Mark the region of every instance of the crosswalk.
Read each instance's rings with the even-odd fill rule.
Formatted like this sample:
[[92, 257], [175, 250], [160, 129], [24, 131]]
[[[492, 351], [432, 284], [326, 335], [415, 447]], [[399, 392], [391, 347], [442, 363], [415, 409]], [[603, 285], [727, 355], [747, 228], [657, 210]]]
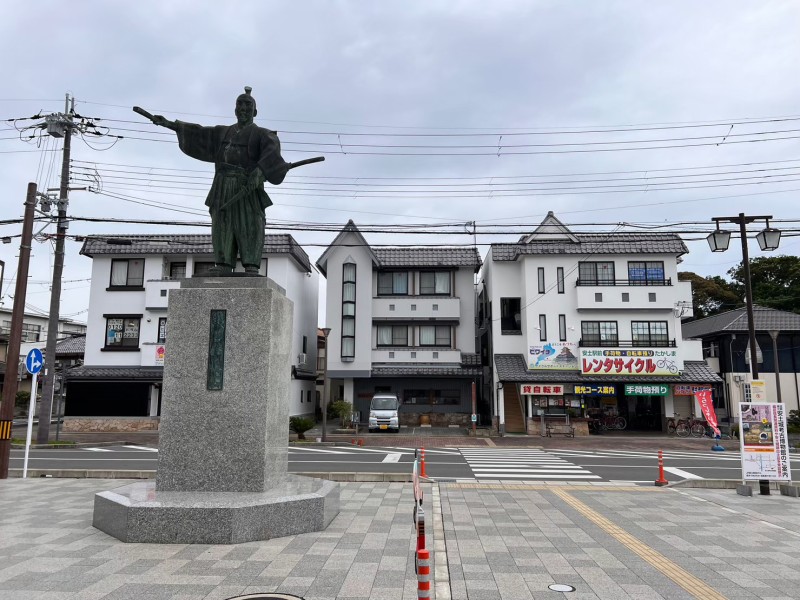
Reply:
[[[550, 454], [566, 458], [592, 458], [621, 459], [625, 458], [640, 459], [658, 459], [658, 450], [591, 450], [569, 449], [548, 449]], [[737, 445], [735, 450], [727, 450], [723, 452], [697, 451], [663, 450], [663, 459], [682, 460], [691, 460], [695, 459], [729, 461], [740, 461], [740, 456]]]
[[532, 449], [463, 448], [459, 448], [460, 452], [467, 462], [476, 479], [482, 480], [588, 481], [602, 478], [583, 468], [544, 450]]

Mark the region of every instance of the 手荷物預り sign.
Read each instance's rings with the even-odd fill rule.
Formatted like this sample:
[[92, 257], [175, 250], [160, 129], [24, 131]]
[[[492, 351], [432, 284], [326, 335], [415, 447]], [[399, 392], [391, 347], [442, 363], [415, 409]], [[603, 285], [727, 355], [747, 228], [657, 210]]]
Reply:
[[669, 386], [665, 384], [625, 384], [625, 396], [666, 396], [669, 391]]

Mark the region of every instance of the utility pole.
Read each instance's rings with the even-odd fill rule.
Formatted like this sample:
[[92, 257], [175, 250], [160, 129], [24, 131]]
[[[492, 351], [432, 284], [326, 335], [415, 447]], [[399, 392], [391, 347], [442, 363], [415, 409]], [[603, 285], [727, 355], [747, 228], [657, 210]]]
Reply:
[[8, 478], [13, 417], [13, 411], [16, 398], [20, 350], [31, 248], [37, 185], [29, 182], [27, 190], [17, 276], [6, 360], [6, 367], [0, 412], [0, 479]]
[[[37, 434], [37, 443], [44, 444], [48, 442], [54, 392], [55, 370], [55, 357], [58, 332], [61, 292], [61, 284], [64, 262], [69, 185], [69, 172], [72, 130], [73, 130], [72, 115], [74, 111], [74, 100], [67, 93], [65, 103], [65, 111], [64, 118], [58, 120], [57, 125], [64, 127], [64, 142], [58, 211], [54, 262], [45, 356], [45, 368]], [[59, 127], [47, 129], [54, 136], [63, 130]]]

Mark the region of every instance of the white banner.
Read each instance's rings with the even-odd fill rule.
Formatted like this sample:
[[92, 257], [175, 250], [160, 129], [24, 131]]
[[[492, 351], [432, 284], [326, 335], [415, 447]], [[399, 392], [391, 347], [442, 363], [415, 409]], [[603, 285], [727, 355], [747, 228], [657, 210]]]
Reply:
[[786, 422], [786, 406], [781, 403], [739, 403], [740, 444], [741, 450], [742, 476], [743, 480], [766, 480], [791, 481], [790, 462]]

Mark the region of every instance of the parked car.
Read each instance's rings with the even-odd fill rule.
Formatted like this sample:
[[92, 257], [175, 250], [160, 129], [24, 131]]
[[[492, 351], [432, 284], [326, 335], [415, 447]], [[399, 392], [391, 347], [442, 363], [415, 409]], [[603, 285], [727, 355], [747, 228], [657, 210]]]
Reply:
[[371, 400], [368, 427], [370, 432], [384, 430], [388, 430], [396, 433], [400, 430], [399, 419], [399, 408], [400, 404], [396, 395], [392, 394], [380, 393], [382, 394], [375, 394]]

